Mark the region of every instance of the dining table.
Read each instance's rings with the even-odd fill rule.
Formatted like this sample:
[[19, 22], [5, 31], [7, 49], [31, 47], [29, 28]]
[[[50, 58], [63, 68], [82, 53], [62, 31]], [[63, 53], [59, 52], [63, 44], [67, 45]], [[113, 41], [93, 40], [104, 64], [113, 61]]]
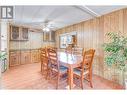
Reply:
[[62, 51], [61, 53], [59, 50], [58, 55], [58, 60], [60, 64], [60, 65], [64, 66], [68, 68], [68, 88], [71, 89], [74, 87], [73, 78], [73, 69], [77, 67], [81, 66], [82, 60], [83, 62], [83, 56], [82, 55], [76, 54], [70, 53], [72, 54], [65, 52]]

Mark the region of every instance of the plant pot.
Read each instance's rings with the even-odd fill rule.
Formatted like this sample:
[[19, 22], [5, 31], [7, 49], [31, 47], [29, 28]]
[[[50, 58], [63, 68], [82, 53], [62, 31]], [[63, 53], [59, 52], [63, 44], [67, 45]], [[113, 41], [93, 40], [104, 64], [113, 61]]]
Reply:
[[1, 88], [1, 58], [0, 60], [0, 90]]
[[127, 78], [125, 81], [125, 89], [127, 89]]
[[127, 70], [124, 75], [125, 76], [124, 79], [125, 77], [124, 81], [125, 85], [125, 89], [127, 89]]

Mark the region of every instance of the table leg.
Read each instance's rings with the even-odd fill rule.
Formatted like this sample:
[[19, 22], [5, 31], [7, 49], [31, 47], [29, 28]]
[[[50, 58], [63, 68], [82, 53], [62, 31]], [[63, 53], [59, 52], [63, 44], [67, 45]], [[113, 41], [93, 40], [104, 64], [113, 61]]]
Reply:
[[71, 66], [69, 69], [69, 88], [72, 89], [73, 87], [73, 68]]

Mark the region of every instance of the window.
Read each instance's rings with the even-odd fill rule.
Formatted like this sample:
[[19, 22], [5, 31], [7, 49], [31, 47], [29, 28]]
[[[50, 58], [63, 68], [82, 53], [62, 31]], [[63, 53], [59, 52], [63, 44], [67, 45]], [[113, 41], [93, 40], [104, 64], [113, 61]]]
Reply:
[[60, 48], [66, 48], [67, 41], [67, 37], [65, 36], [60, 36]]
[[67, 33], [69, 34], [64, 34], [60, 35], [60, 48], [65, 48], [70, 44], [75, 44], [74, 38], [75, 39], [74, 37], [76, 37], [76, 33], [71, 34], [73, 33], [71, 33]]

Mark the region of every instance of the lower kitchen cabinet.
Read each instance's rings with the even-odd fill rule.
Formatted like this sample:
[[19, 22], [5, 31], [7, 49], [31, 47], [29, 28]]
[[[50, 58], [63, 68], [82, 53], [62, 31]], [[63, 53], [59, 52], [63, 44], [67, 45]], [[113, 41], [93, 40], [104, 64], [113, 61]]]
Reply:
[[14, 66], [24, 64], [35, 63], [39, 63], [40, 61], [40, 54], [38, 49], [34, 49], [36, 50], [18, 50], [10, 51], [10, 53], [9, 57], [10, 55], [9, 60], [10, 66]]
[[12, 51], [14, 52], [10, 52], [10, 57], [9, 55], [10, 61], [9, 59], [10, 65], [11, 66], [15, 66], [20, 64], [20, 51]]
[[31, 63], [31, 56], [30, 51], [21, 51], [21, 64], [26, 64]]
[[31, 62], [34, 63], [38, 63], [40, 61], [40, 57], [39, 50], [32, 50], [31, 53]]

